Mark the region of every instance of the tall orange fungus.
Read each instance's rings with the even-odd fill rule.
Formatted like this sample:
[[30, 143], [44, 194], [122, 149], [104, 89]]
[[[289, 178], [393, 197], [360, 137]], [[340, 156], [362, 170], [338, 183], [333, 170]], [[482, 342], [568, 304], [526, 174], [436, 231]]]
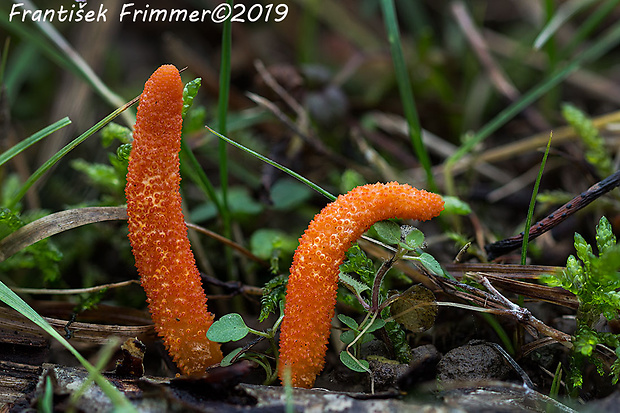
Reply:
[[316, 216], [300, 239], [300, 243], [295, 253], [287, 287], [285, 314], [281, 328], [279, 376], [282, 380], [286, 369], [290, 369], [292, 383], [294, 387], [310, 388], [323, 367], [335, 307], [339, 268], [352, 242], [356, 240], [375, 222], [391, 218], [428, 220], [438, 215], [443, 209], [444, 202], [439, 195], [416, 189], [408, 185], [393, 182], [385, 184], [378, 183], [358, 187], [329, 204]]
[[131, 154], [129, 160], [126, 190], [129, 236], [138, 270], [156, 329], [173, 359], [183, 374], [196, 376], [204, 373], [207, 367], [222, 360], [220, 345], [206, 339], [206, 332], [213, 322], [213, 315], [207, 311], [207, 300], [187, 235], [187, 228], [184, 220], [180, 192], [179, 155], [182, 123], [183, 85], [178, 71], [173, 65], [164, 65], [157, 69], [145, 84], [138, 108]]

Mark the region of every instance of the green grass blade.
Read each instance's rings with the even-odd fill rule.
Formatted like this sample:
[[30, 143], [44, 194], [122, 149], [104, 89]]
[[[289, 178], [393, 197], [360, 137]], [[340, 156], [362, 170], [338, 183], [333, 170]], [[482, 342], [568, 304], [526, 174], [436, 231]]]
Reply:
[[473, 148], [505, 124], [524, 109], [542, 96], [551, 89], [556, 86], [585, 63], [599, 58], [613, 48], [620, 44], [620, 23], [616, 23], [606, 31], [602, 38], [563, 67], [557, 70], [546, 79], [523, 95], [521, 99], [512, 104], [498, 114], [455, 152], [451, 157], [446, 160], [446, 168], [449, 169], [466, 154], [470, 153]]
[[28, 190], [38, 179], [64, 156], [84, 141], [91, 136], [137, 101], [137, 98], [129, 102], [114, 111], [61, 149], [55, 154], [32, 174], [19, 190], [7, 204], [8, 209], [13, 209], [14, 207], [25, 194]]
[[[232, 24], [231, 19], [226, 19], [223, 25], [222, 38], [222, 50], [220, 66], [218, 111], [218, 128], [223, 134], [227, 134], [227, 124], [231, 74]], [[223, 235], [230, 239], [232, 236], [232, 229], [231, 216], [229, 211], [228, 196], [228, 180], [229, 170], [228, 163], [227, 146], [225, 142], [219, 140], [218, 145], [218, 150], [220, 181], [221, 195], [221, 207], [219, 211], [221, 215], [223, 223]], [[225, 255], [227, 264], [228, 278], [233, 279], [237, 278], [233, 271], [233, 259], [232, 252], [229, 248], [225, 248]], [[233, 7], [233, 0], [227, 0], [228, 4]]]
[[584, 8], [599, 0], [570, 0], [560, 6], [534, 41], [534, 49], [541, 49], [549, 39], [557, 32], [559, 28], [575, 14]]
[[15, 145], [0, 155], [0, 166], [2, 165], [32, 145], [56, 131], [70, 124], [71, 122], [69, 118], [65, 117], [39, 131]]
[[578, 28], [574, 35], [572, 35], [571, 39], [562, 52], [563, 56], [567, 56], [574, 52], [575, 49], [593, 32], [600, 27], [601, 23], [610, 15], [620, 2], [620, 0], [609, 0], [598, 8], [590, 15], [587, 18], [583, 23], [580, 23]]
[[125, 396], [100, 374], [98, 370], [92, 365], [61, 335], [42, 317], [30, 306], [4, 284], [0, 281], [0, 300], [30, 320], [54, 338], [76, 357], [76, 358], [93, 377], [95, 381], [106, 395], [110, 398], [115, 407], [127, 411], [137, 412]]
[[559, 396], [559, 392], [561, 387], [562, 375], [563, 371], [562, 368], [562, 364], [563, 363], [559, 362], [554, 375], [553, 378], [552, 384], [549, 393], [549, 397], [550, 397], [557, 400]]
[[548, 142], [540, 167], [538, 175], [534, 186], [525, 224], [522, 248], [521, 255], [521, 265], [526, 265], [527, 251], [528, 244], [529, 240], [529, 233], [532, 221], [533, 214], [537, 196], [544, 169], [546, 162], [550, 149], [551, 142], [552, 136], [551, 132]]
[[507, 352], [511, 355], [515, 355], [516, 351], [508, 334], [504, 328], [499, 322], [496, 317], [490, 314], [486, 313], [482, 313], [481, 315], [494, 331], [495, 331]]
[[382, 0], [381, 5], [383, 12], [395, 72], [405, 116], [409, 129], [410, 136], [414, 150], [426, 174], [428, 188], [432, 191], [437, 191], [437, 189], [432, 172], [430, 159], [423, 142], [422, 137], [422, 133], [408, 72], [403, 55], [399, 29], [393, 0]]
[[[218, 111], [218, 129], [223, 134], [227, 134], [227, 129], [228, 107], [230, 88], [231, 52], [232, 43], [231, 32], [232, 27], [231, 22], [228, 18], [224, 23], [222, 35], [222, 53], [220, 65], [219, 90]], [[226, 209], [228, 204], [227, 199], [228, 168], [227, 161], [227, 145], [220, 140], [219, 151], [220, 178], [221, 182], [223, 204]], [[227, 3], [232, 7], [234, 1], [228, 0]]]
[[254, 156], [264, 162], [286, 173], [305, 184], [327, 198], [331, 201], [335, 201], [336, 197], [311, 181], [286, 167], [240, 144], [221, 134], [207, 126], [206, 127], [209, 131], [217, 136], [221, 139], [238, 148]]

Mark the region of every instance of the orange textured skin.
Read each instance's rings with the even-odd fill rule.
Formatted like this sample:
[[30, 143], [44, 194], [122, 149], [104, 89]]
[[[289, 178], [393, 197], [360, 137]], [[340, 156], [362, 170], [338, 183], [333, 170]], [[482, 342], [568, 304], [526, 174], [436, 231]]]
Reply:
[[428, 220], [438, 215], [443, 209], [444, 202], [439, 195], [416, 189], [408, 185], [393, 182], [386, 184], [370, 184], [356, 188], [327, 205], [313, 220], [301, 238], [291, 267], [287, 290], [285, 313], [280, 336], [280, 361], [279, 374], [282, 381], [286, 367], [290, 369], [293, 387], [311, 388], [323, 367], [331, 326], [331, 321], [334, 316], [339, 269], [352, 242], [356, 240], [377, 221], [393, 218]]
[[173, 359], [183, 374], [196, 376], [204, 373], [207, 367], [221, 361], [222, 355], [219, 344], [206, 339], [206, 332], [213, 322], [213, 315], [207, 311], [207, 300], [187, 235], [179, 190], [180, 183], [179, 157], [182, 122], [183, 84], [178, 70], [173, 65], [164, 65], [155, 71], [146, 83], [138, 107], [132, 149], [129, 160], [126, 190], [129, 236], [138, 270], [156, 329]]

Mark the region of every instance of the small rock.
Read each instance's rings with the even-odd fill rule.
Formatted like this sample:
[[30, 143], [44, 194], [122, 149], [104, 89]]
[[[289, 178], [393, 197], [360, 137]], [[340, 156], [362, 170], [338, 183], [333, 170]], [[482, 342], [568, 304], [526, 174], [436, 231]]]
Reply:
[[395, 389], [397, 380], [409, 369], [409, 365], [399, 363], [393, 360], [378, 356], [368, 356], [369, 367], [373, 374], [374, 386], [374, 392], [380, 392], [387, 391], [391, 389]]
[[438, 365], [438, 379], [441, 381], [468, 381], [491, 380], [505, 380], [511, 372], [511, 368], [502, 355], [490, 345], [486, 345], [482, 342], [479, 344], [469, 344], [454, 349], [445, 354]]
[[434, 380], [437, 369], [437, 365], [441, 358], [441, 355], [434, 345], [428, 344], [412, 349], [412, 361], [404, 375], [398, 378], [398, 386], [401, 390], [406, 391], [417, 385], [426, 381]]

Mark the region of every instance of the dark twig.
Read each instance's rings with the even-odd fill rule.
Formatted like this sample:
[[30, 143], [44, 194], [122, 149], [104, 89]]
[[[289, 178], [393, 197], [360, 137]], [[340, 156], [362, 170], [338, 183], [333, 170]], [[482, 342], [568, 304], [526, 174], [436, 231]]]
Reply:
[[258, 296], [263, 294], [263, 288], [245, 285], [238, 281], [233, 280], [231, 281], [222, 281], [216, 278], [207, 275], [201, 272], [201, 276], [205, 283], [225, 289], [229, 294], [223, 295], [209, 295], [207, 299], [216, 299], [231, 298], [238, 295], [251, 296]]
[[[620, 171], [618, 171], [608, 177], [592, 186], [586, 191], [577, 196], [549, 215], [530, 227], [529, 238], [531, 240], [543, 234], [559, 224], [572, 214], [588, 205], [599, 197], [617, 187], [620, 186]], [[521, 246], [523, 239], [523, 233], [485, 246], [487, 253], [487, 259], [492, 260]]]

